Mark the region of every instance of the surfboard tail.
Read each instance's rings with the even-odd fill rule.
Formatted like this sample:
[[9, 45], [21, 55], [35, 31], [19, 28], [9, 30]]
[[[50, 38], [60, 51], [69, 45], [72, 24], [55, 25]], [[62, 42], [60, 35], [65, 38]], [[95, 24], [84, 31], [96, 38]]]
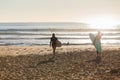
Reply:
[[56, 47], [61, 47], [62, 46], [61, 42], [57, 40], [56, 43]]

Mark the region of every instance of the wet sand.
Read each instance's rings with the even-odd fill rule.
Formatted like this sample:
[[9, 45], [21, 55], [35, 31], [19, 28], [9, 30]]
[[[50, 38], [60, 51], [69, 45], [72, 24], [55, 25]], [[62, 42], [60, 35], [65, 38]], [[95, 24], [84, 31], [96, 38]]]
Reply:
[[118, 46], [111, 47], [109, 46], [104, 46], [103, 49], [102, 56], [102, 60], [99, 64], [98, 61], [96, 59], [96, 55], [95, 48], [92, 46], [64, 46], [56, 49], [56, 55], [55, 59], [51, 60], [50, 58], [52, 57], [52, 49], [48, 46], [0, 46], [0, 80], [120, 80], [120, 47]]

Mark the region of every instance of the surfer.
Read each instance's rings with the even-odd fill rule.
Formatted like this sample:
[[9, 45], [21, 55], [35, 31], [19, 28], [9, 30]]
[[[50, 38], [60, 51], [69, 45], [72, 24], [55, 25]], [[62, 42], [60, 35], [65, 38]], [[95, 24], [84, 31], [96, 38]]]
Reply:
[[52, 58], [56, 57], [55, 56], [55, 51], [57, 46], [56, 45], [57, 38], [56, 38], [54, 33], [53, 33], [51, 38], [50, 41], [50, 48], [52, 45], [53, 53], [53, 57]]
[[101, 46], [101, 39], [102, 35], [100, 31], [98, 31], [98, 33], [95, 37], [94, 44], [95, 46], [95, 43], [97, 40], [100, 44], [99, 45], [99, 49], [96, 49], [97, 51], [96, 50], [97, 54], [96, 61], [97, 63], [101, 62], [101, 54], [102, 50]]
[[[100, 47], [101, 45], [101, 37], [102, 35], [100, 31], [98, 31], [98, 33], [95, 37], [95, 39], [93, 43], [95, 44], [95, 42], [97, 39], [100, 43]], [[97, 54], [100, 54], [102, 52], [98, 51], [97, 50]]]
[[93, 35], [95, 34], [90, 33], [90, 35], [89, 35], [91, 40], [93, 44], [96, 49], [97, 55], [96, 59], [97, 63], [101, 62], [101, 54], [102, 50], [101, 45], [101, 39], [102, 35], [100, 31], [99, 30], [96, 36]]

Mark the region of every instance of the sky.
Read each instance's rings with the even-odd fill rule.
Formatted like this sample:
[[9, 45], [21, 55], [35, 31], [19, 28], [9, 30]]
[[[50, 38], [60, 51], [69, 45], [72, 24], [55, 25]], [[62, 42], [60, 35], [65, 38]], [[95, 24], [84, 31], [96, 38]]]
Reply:
[[0, 0], [0, 22], [88, 22], [98, 20], [98, 22], [100, 18], [101, 22], [103, 20], [113, 20], [117, 22], [120, 22], [120, 0]]

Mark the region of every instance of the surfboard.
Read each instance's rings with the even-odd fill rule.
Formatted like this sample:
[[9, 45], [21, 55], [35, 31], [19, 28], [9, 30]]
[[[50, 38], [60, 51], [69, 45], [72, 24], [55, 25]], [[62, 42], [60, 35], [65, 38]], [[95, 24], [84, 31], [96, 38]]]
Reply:
[[56, 47], [61, 47], [62, 46], [61, 42], [57, 40], [56, 43]]
[[95, 35], [91, 33], [89, 35], [90, 39], [92, 42], [97, 51], [100, 53], [102, 52], [101, 44], [100, 40], [96, 39], [95, 41]]

